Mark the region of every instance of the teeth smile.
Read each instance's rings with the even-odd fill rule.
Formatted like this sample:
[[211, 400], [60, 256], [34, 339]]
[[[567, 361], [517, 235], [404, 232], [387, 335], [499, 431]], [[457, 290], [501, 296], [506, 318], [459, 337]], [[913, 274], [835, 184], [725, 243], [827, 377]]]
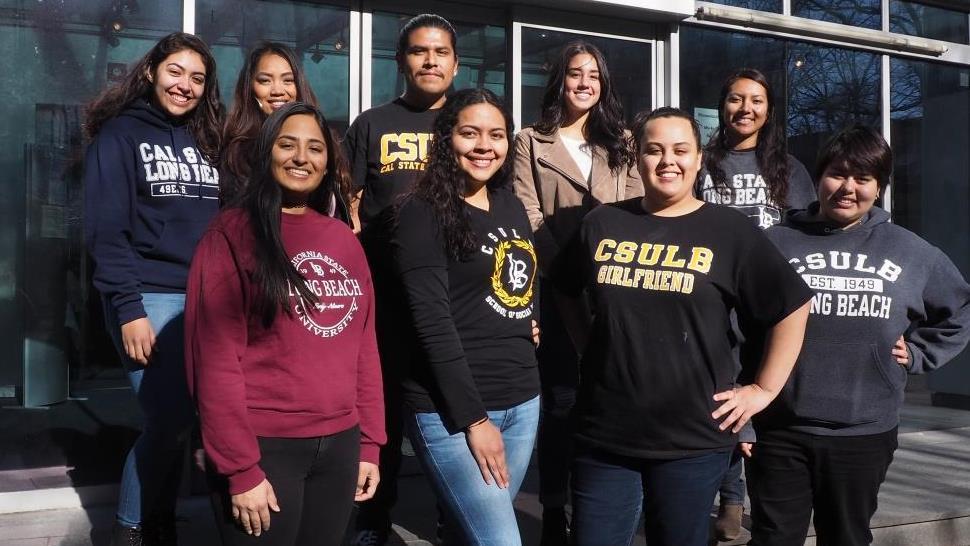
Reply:
[[170, 96], [174, 102], [176, 102], [182, 104], [189, 102], [189, 98], [181, 95], [174, 94], [170, 94]]
[[483, 168], [487, 168], [490, 164], [492, 160], [490, 159], [471, 159], [471, 161], [476, 167]]
[[290, 168], [285, 170], [290, 174], [296, 177], [305, 177], [309, 176], [309, 172], [304, 169], [300, 169]]

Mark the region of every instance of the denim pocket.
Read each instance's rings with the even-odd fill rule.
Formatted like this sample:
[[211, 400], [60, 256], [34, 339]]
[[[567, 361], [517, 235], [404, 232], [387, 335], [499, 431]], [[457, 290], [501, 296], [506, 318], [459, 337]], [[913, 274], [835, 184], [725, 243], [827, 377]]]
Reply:
[[900, 382], [893, 377], [892, 370], [886, 369], [890, 362], [879, 357], [878, 345], [863, 343], [843, 343], [824, 340], [806, 340], [791, 379], [786, 386], [784, 395], [790, 407], [798, 418], [840, 425], [858, 425], [877, 421], [891, 411], [895, 404], [896, 394], [906, 381], [904, 376]]

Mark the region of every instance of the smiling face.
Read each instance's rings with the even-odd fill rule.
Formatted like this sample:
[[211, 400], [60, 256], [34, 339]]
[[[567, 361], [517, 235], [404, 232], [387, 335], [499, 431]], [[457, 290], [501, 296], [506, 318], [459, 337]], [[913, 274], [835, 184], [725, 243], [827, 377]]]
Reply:
[[853, 225], [869, 212], [880, 194], [879, 185], [875, 176], [868, 173], [852, 173], [847, 166], [830, 164], [819, 179], [818, 190], [819, 214], [832, 223], [841, 227], [847, 227]]
[[186, 115], [198, 105], [205, 89], [206, 77], [206, 68], [202, 56], [190, 49], [184, 49], [168, 56], [158, 65], [153, 74], [149, 74], [149, 80], [153, 83], [154, 95], [159, 106], [169, 115], [176, 118]]
[[735, 143], [734, 148], [739, 149], [752, 148], [757, 145], [758, 134], [765, 124], [768, 116], [768, 105], [767, 90], [760, 84], [753, 80], [741, 77], [730, 86], [722, 108], [722, 114], [726, 128]]
[[443, 96], [451, 85], [458, 68], [457, 56], [449, 33], [443, 29], [432, 27], [418, 27], [408, 35], [408, 45], [403, 54], [397, 58], [399, 71], [404, 75], [408, 93], [421, 93], [429, 98]]
[[253, 91], [260, 109], [264, 114], [269, 115], [287, 103], [297, 100], [298, 93], [292, 68], [286, 59], [274, 53], [266, 53], [260, 57], [254, 74], [254, 78], [252, 83]]
[[313, 115], [306, 114], [295, 114], [285, 120], [273, 145], [272, 152], [272, 175], [282, 189], [284, 204], [305, 204], [311, 192], [318, 188], [325, 174], [328, 159], [326, 141], [319, 125]]
[[702, 155], [691, 124], [688, 120], [676, 117], [660, 117], [648, 121], [643, 129], [644, 134], [639, 152], [638, 169], [644, 184], [645, 198], [657, 209], [667, 208], [681, 203], [693, 196], [693, 187], [702, 162]]
[[564, 84], [564, 97], [567, 110], [571, 116], [579, 116], [587, 112], [596, 105], [600, 98], [600, 71], [595, 57], [587, 53], [578, 53], [571, 58], [567, 66]]
[[184, 49], [167, 56], [158, 66], [148, 79], [154, 84], [155, 98], [161, 108], [169, 115], [176, 118], [182, 117], [192, 111], [199, 103], [205, 90], [205, 62], [199, 54], [190, 49]]
[[461, 170], [466, 174], [467, 193], [473, 193], [482, 187], [501, 167], [508, 153], [509, 143], [505, 119], [501, 111], [493, 105], [486, 103], [478, 103], [466, 107], [459, 112], [457, 121], [451, 135], [452, 147]]

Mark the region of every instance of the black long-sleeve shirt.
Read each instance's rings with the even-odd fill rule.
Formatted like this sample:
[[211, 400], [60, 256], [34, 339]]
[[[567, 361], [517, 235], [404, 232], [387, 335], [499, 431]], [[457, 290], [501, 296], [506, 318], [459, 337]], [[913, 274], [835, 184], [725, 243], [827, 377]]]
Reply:
[[410, 198], [401, 206], [391, 244], [394, 262], [406, 296], [409, 319], [413, 322], [421, 349], [420, 354], [405, 371], [403, 383], [405, 402], [416, 412], [439, 412], [450, 429], [459, 430], [485, 417], [486, 410], [506, 409], [530, 399], [538, 394], [538, 374], [531, 331], [536, 293], [536, 261], [529, 222], [521, 204], [509, 190], [490, 191], [490, 211], [465, 205], [479, 245], [471, 255], [460, 261], [449, 259], [432, 207], [420, 198]]

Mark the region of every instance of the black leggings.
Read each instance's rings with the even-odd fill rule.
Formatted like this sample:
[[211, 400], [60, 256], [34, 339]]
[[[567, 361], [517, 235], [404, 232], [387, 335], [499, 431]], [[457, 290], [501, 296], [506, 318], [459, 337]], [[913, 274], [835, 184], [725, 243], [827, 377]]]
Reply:
[[211, 499], [223, 545], [230, 546], [258, 545], [265, 546], [341, 545], [350, 517], [359, 469], [359, 427], [354, 428], [328, 436], [313, 438], [258, 438], [261, 456], [260, 465], [273, 488], [281, 511], [277, 513], [271, 512], [271, 527], [258, 537], [247, 534], [232, 517], [232, 510], [227, 481], [223, 478], [213, 478]]

